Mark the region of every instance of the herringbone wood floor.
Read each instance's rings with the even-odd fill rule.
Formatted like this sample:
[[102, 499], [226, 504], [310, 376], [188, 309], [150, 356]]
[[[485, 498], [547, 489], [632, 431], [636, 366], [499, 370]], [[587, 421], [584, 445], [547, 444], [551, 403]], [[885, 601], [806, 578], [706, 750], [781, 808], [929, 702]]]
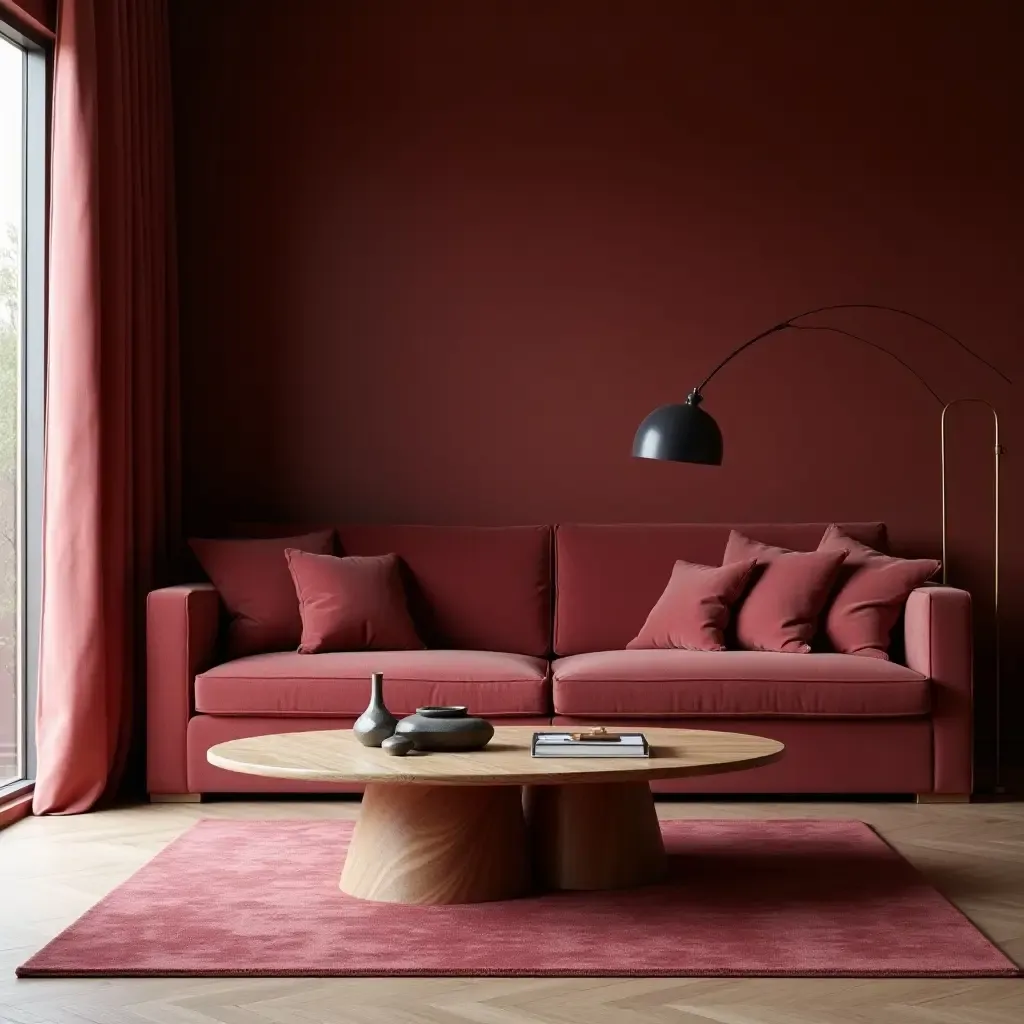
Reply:
[[[566, 1024], [666, 1024], [678, 1022], [733, 1024], [1018, 1024], [1024, 1020], [1024, 980], [569, 979], [565, 980], [409, 979], [252, 979], [14, 980], [13, 968], [200, 817], [262, 818], [351, 817], [359, 812], [356, 803], [312, 802], [234, 802], [136, 807], [71, 818], [28, 819], [0, 833], [0, 1023], [5, 1024], [362, 1024], [522, 1024], [539, 1021]], [[664, 817], [843, 817], [869, 821], [918, 866], [1018, 963], [1024, 963], [1024, 804], [959, 805], [869, 804], [711, 804], [663, 803], [659, 810]]]

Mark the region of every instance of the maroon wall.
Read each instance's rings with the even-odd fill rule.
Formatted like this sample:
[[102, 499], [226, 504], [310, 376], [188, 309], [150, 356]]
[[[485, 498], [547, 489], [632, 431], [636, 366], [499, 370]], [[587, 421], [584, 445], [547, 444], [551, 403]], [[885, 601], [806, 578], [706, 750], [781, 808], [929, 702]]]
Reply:
[[57, 0], [0, 0], [0, 19], [8, 20], [16, 27], [31, 30], [41, 30], [45, 33], [55, 32], [57, 20]]
[[[1013, 375], [1023, 378], [1022, 187], [1020, 3], [736, 2], [386, 0], [274, 3], [178, 0], [173, 3], [184, 370], [186, 520], [195, 530], [249, 517], [484, 523], [568, 521], [886, 519], [900, 548], [934, 550], [938, 543], [938, 407], [911, 376], [877, 352], [820, 333], [775, 337], [723, 372], [706, 394], [726, 437], [726, 464], [717, 469], [630, 460], [634, 428], [654, 405], [680, 398], [733, 344], [806, 307], [857, 300], [897, 304], [938, 320]], [[937, 333], [890, 317], [847, 316], [841, 323], [892, 346], [946, 397], [971, 393], [996, 401], [1004, 415], [1004, 585], [1013, 634], [1024, 622], [1024, 542], [1012, 528], [1021, 515], [1024, 414], [1014, 392]], [[987, 643], [991, 442], [982, 410], [958, 412], [951, 455], [954, 576], [976, 589]], [[980, 659], [982, 718], [992, 717], [987, 658]], [[1021, 659], [1012, 634], [1007, 647], [1012, 689]]]

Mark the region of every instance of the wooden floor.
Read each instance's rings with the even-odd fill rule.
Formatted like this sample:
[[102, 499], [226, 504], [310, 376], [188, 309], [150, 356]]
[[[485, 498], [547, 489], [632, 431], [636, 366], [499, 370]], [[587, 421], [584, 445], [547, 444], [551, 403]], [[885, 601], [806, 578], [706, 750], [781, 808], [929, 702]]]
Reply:
[[[732, 1024], [1020, 1024], [1024, 1019], [1024, 979], [901, 980], [439, 979], [251, 979], [15, 980], [13, 968], [201, 817], [234, 818], [354, 817], [358, 803], [312, 802], [233, 802], [135, 807], [70, 818], [28, 819], [0, 833], [0, 1023], [5, 1024], [214, 1024], [417, 1024], [557, 1022], [561, 1024], [669, 1024], [673, 1022]], [[1024, 964], [1024, 804], [918, 805], [907, 803], [865, 804], [751, 804], [663, 803], [658, 810], [666, 818], [800, 817], [853, 818], [871, 822], [1018, 963]]]

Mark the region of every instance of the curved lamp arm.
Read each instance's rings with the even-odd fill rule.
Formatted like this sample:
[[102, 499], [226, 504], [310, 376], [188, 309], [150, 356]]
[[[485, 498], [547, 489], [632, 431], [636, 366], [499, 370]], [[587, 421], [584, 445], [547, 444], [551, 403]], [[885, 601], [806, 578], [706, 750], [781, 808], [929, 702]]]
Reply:
[[896, 362], [916, 378], [941, 406], [945, 401], [931, 386], [925, 378], [908, 363], [895, 353], [878, 343], [844, 329], [826, 325], [808, 325], [788, 324], [788, 328], [793, 330], [816, 331], [824, 331], [844, 336], [860, 342], [881, 352]]
[[895, 313], [916, 321], [927, 326], [944, 335], [974, 358], [985, 365], [1007, 383], [1012, 384], [1012, 380], [997, 367], [971, 348], [965, 343], [950, 332], [936, 323], [916, 313], [899, 308], [882, 304], [868, 303], [854, 303], [850, 304], [836, 304], [819, 307], [793, 317], [791, 321], [822, 312], [852, 309], [865, 309], [878, 310]]
[[901, 364], [919, 380], [941, 404], [942, 400], [922, 376], [893, 352], [881, 345], [842, 329], [826, 325], [806, 325], [795, 323], [802, 319], [822, 312], [853, 309], [873, 309], [891, 312], [913, 319], [934, 329], [950, 339], [970, 355], [1008, 383], [1013, 383], [1008, 376], [950, 332], [922, 316], [899, 308], [879, 304], [859, 303], [826, 305], [802, 312], [769, 328], [737, 347], [718, 363], [697, 387], [692, 390], [688, 399], [693, 405], [700, 402], [702, 390], [719, 371], [743, 351], [772, 334], [789, 329], [811, 329], [826, 330], [847, 336], [876, 348]]

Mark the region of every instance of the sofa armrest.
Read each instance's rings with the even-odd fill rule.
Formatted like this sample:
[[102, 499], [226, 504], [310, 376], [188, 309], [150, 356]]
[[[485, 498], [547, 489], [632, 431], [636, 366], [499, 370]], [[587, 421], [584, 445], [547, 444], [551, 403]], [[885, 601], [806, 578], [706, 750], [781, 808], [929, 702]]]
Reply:
[[908, 667], [928, 677], [932, 684], [933, 760], [933, 791], [944, 794], [970, 794], [972, 787], [972, 616], [970, 595], [967, 591], [945, 586], [924, 586], [910, 593], [905, 612], [905, 648]]
[[193, 708], [194, 676], [215, 662], [220, 614], [220, 597], [211, 584], [189, 584], [160, 589], [149, 593], [147, 605], [147, 790], [151, 793], [187, 793], [186, 731]]

